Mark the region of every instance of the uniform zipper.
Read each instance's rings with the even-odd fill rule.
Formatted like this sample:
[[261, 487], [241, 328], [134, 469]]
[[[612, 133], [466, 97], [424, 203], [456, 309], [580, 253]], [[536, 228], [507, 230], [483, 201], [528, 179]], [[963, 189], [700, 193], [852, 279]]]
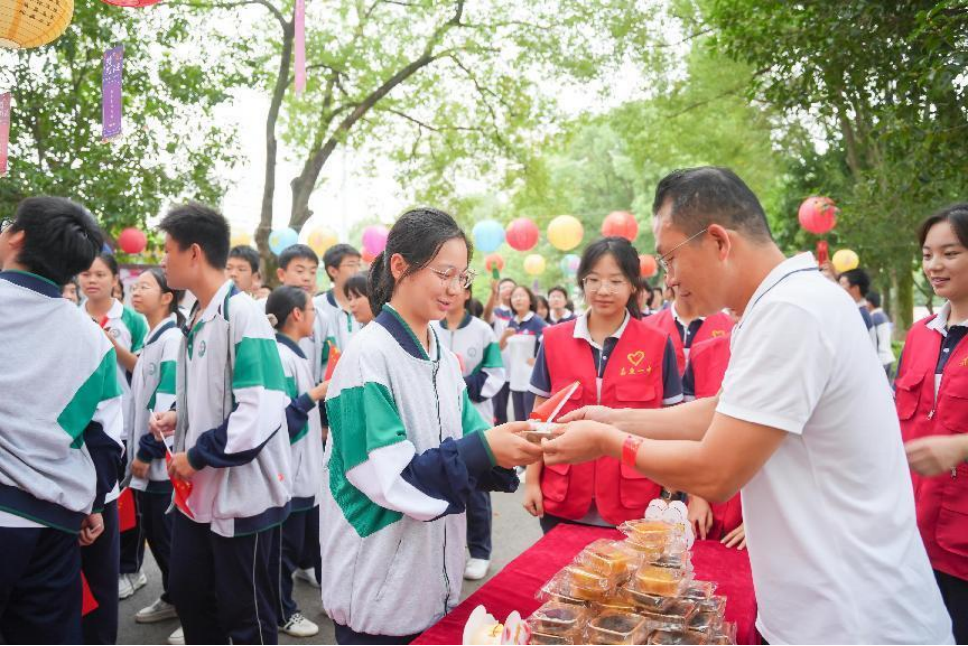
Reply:
[[[445, 587], [445, 594], [443, 602], [445, 615], [447, 612], [447, 601], [449, 597], [450, 589], [450, 582], [447, 570], [447, 528], [446, 519], [443, 519], [443, 553], [442, 562]], [[439, 368], [439, 357], [437, 362], [432, 363], [432, 374], [439, 435], [439, 443], [443, 442], [443, 433], [440, 406], [439, 395], [437, 391], [437, 376]]]

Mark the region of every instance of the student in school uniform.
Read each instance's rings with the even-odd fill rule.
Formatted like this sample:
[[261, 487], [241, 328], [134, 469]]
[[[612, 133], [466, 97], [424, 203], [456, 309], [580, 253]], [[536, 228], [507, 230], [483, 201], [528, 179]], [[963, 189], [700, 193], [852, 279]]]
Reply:
[[561, 286], [554, 286], [548, 293], [548, 300], [550, 311], [547, 321], [550, 325], [555, 325], [559, 323], [566, 323], [576, 318], [567, 290]]
[[941, 210], [925, 220], [919, 230], [923, 270], [936, 295], [946, 300], [937, 314], [918, 321], [908, 332], [895, 383], [895, 400], [913, 480], [919, 528], [944, 601], [952, 620], [956, 643], [968, 644], [968, 403], [968, 288], [968, 203], [960, 203]]
[[[510, 304], [511, 293], [518, 283], [510, 278], [503, 278], [497, 281], [492, 281], [490, 294], [488, 300], [485, 304], [483, 314], [481, 318], [492, 326], [498, 339], [502, 337], [508, 326], [513, 314]], [[495, 421], [498, 425], [508, 423], [508, 410], [510, 402], [510, 385], [507, 381], [502, 388], [492, 399], [495, 415]], [[509, 365], [510, 356], [507, 350], [502, 349], [502, 358], [505, 368]]]
[[[682, 399], [682, 387], [675, 361], [675, 351], [668, 336], [640, 321], [638, 306], [639, 262], [635, 248], [624, 238], [608, 236], [585, 247], [577, 275], [588, 311], [573, 321], [546, 329], [530, 385], [539, 405], [554, 394], [576, 382], [581, 383], [561, 410], [562, 415], [586, 405], [602, 405], [620, 408], [656, 408], [678, 404]], [[626, 520], [642, 517], [649, 502], [663, 494], [662, 487], [610, 457], [586, 464], [545, 466], [540, 461], [528, 467], [524, 505], [527, 511], [540, 519], [542, 530], [546, 533], [562, 522], [616, 527]]]
[[170, 288], [161, 269], [149, 269], [141, 274], [132, 288], [132, 304], [135, 310], [146, 318], [149, 330], [132, 377], [133, 435], [127, 441], [128, 451], [126, 456], [131, 477], [129, 486], [134, 492], [138, 522], [134, 531], [140, 544], [134, 547], [142, 553], [146, 541], [162, 574], [162, 594], [155, 602], [139, 611], [134, 617], [137, 623], [153, 623], [175, 618], [177, 614], [168, 594], [168, 582], [171, 541], [171, 516], [166, 513], [171, 501], [172, 489], [165, 461], [166, 445], [151, 434], [148, 428], [150, 418], [156, 412], [168, 412], [175, 403], [176, 367], [184, 323], [178, 304], [182, 294]]
[[314, 301], [317, 306], [317, 312], [325, 317], [329, 330], [329, 334], [340, 351], [345, 351], [351, 340], [362, 328], [349, 310], [349, 304], [344, 291], [344, 287], [347, 281], [360, 272], [362, 259], [360, 252], [349, 244], [338, 244], [328, 248], [322, 257], [324, 270], [332, 283], [331, 289], [315, 297]]
[[122, 449], [121, 389], [117, 381], [115, 349], [100, 329], [73, 304], [61, 297], [61, 286], [90, 266], [104, 243], [96, 221], [85, 208], [64, 198], [40, 197], [21, 200], [12, 219], [0, 218], [0, 337], [8, 341], [0, 344], [0, 479], [0, 547], [4, 553], [0, 573], [0, 643], [81, 643], [81, 546], [93, 543], [112, 522], [116, 531], [116, 509], [105, 508], [105, 497], [118, 482]]
[[[472, 289], [466, 289], [464, 300], [456, 299], [446, 317], [439, 322], [433, 322], [434, 329], [442, 344], [457, 356], [470, 400], [487, 424], [493, 423], [494, 417], [492, 398], [507, 383], [499, 346], [492, 328], [482, 320], [472, 316], [468, 310], [472, 297]], [[489, 492], [475, 489], [470, 492], [467, 504], [467, 543], [470, 557], [464, 570], [464, 578], [468, 580], [479, 580], [485, 577], [489, 567], [492, 544], [492, 506]]]
[[344, 352], [328, 390], [326, 403], [331, 429], [326, 449], [321, 527], [323, 607], [334, 622], [337, 644], [373, 644], [408, 643], [459, 604], [465, 562], [465, 503], [472, 488], [513, 491], [518, 481], [511, 468], [538, 459], [541, 449], [519, 435], [529, 425], [516, 423], [492, 429], [473, 406], [456, 356], [445, 349], [430, 322], [444, 317], [471, 281], [469, 242], [452, 217], [436, 209], [418, 208], [403, 214], [390, 231], [385, 251], [374, 260], [369, 278], [372, 307], [377, 316]]
[[252, 247], [248, 245], [237, 245], [230, 250], [226, 268], [227, 275], [235, 284], [239, 290], [255, 298], [255, 293], [258, 287], [261, 286], [260, 259], [258, 252]]
[[163, 264], [171, 288], [190, 290], [197, 298], [179, 354], [176, 411], [154, 415], [149, 427], [155, 435], [174, 432], [174, 454], [169, 465], [169, 476], [192, 484], [185, 511], [174, 509], [169, 583], [170, 596], [177, 610], [186, 643], [276, 643], [278, 622], [281, 525], [289, 515], [292, 482], [285, 412], [289, 400], [274, 332], [264, 314], [249, 296], [240, 292], [224, 273], [229, 247], [229, 224], [221, 214], [203, 205], [192, 203], [172, 209], [158, 227], [166, 234]]
[[507, 360], [506, 365], [511, 396], [516, 421], [527, 420], [533, 407], [534, 397], [529, 388], [533, 368], [544, 329], [549, 325], [536, 314], [536, 298], [529, 288], [519, 284], [512, 292], [511, 299], [514, 315], [499, 341], [502, 351], [506, 350]]
[[78, 283], [76, 277], [72, 277], [69, 281], [62, 286], [61, 293], [62, 297], [76, 305], [80, 304]]
[[877, 341], [877, 352], [882, 364], [889, 379], [891, 378], [894, 364], [896, 359], [894, 353], [892, 344], [893, 332], [893, 325], [889, 317], [881, 307], [881, 295], [871, 289], [867, 294], [866, 299]]
[[348, 302], [348, 308], [353, 317], [359, 324], [361, 328], [365, 326], [372, 321], [374, 317], [369, 300], [368, 275], [365, 273], [360, 273], [348, 279], [344, 286], [343, 290]]
[[[280, 630], [293, 637], [311, 637], [319, 632], [318, 626], [300, 613], [292, 595], [294, 573], [308, 548], [318, 551], [318, 493], [322, 485], [323, 452], [321, 419], [316, 410], [320, 400], [324, 399], [328, 383], [318, 384], [312, 374], [311, 365], [299, 342], [312, 334], [316, 315], [311, 295], [298, 287], [280, 286], [270, 295], [266, 305], [266, 315], [274, 328], [290, 401], [286, 411], [288, 434], [291, 451], [293, 495], [290, 514], [282, 526], [281, 614], [279, 618]], [[315, 540], [315, 544], [307, 545], [307, 539]], [[316, 524], [314, 531], [307, 524]]]
[[856, 268], [839, 274], [838, 283], [853, 298], [856, 303], [862, 319], [875, 348], [877, 348], [877, 338], [873, 320], [869, 311], [866, 296], [870, 288], [871, 280], [866, 271], [860, 268]]
[[696, 343], [710, 338], [728, 335], [733, 327], [732, 319], [725, 312], [719, 312], [706, 316], [697, 311], [690, 297], [690, 293], [684, 292], [677, 288], [670, 288], [674, 299], [666, 302], [668, 306], [645, 319], [648, 324], [669, 335], [675, 348], [678, 369], [681, 377], [684, 373], [691, 348]]

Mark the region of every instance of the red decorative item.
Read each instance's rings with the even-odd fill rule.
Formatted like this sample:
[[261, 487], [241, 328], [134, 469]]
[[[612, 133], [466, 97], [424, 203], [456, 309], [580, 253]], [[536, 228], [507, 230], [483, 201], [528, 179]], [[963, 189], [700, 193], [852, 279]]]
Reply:
[[818, 265], [822, 266], [830, 261], [828, 241], [822, 240], [817, 242], [816, 254]]
[[621, 237], [633, 242], [638, 234], [639, 226], [632, 213], [624, 211], [617, 211], [611, 213], [604, 219], [601, 230], [603, 236], [610, 237]]
[[123, 490], [117, 500], [117, 507], [119, 532], [123, 533], [137, 527], [136, 502], [132, 491], [129, 486]]
[[375, 259], [377, 254], [373, 254], [369, 249], [363, 248], [361, 252], [361, 257], [363, 262], [368, 263], [372, 263]]
[[654, 256], [647, 254], [639, 254], [640, 273], [641, 277], [648, 278], [655, 276], [658, 272], [658, 264]]
[[622, 463], [635, 470], [637, 462], [637, 455], [640, 447], [643, 442], [643, 438], [631, 434], [626, 437], [622, 447]]
[[337, 365], [341, 357], [341, 351], [334, 345], [330, 345], [328, 356], [326, 372], [323, 381], [325, 382], [331, 380], [335, 371]]
[[503, 270], [505, 266], [505, 262], [503, 258], [500, 254], [494, 253], [485, 257], [485, 267], [488, 272], [492, 272], [496, 268], [499, 272]]
[[92, 592], [86, 579], [82, 571], [81, 575], [82, 581], [82, 617], [97, 609], [99, 605]]
[[514, 249], [518, 251], [527, 251], [532, 249], [536, 246], [540, 236], [540, 232], [536, 224], [531, 220], [527, 218], [519, 218], [512, 221], [507, 227], [505, 241]]
[[836, 225], [838, 209], [832, 199], [822, 196], [813, 196], [806, 199], [801, 205], [798, 212], [798, 218], [801, 225], [805, 230], [816, 235], [822, 235], [832, 230]]
[[142, 8], [156, 4], [162, 0], [101, 0], [110, 5], [127, 8]]
[[575, 393], [576, 389], [580, 386], [580, 382], [576, 381], [570, 385], [560, 390], [539, 406], [534, 409], [530, 415], [530, 419], [541, 422], [553, 422], [559, 412], [567, 401]]
[[[190, 518], [195, 519], [194, 515], [188, 505], [188, 500], [193, 488], [192, 483], [173, 477], [169, 472], [169, 477], [173, 485], [174, 491], [174, 502], [180, 511]], [[166, 458], [166, 465], [170, 465], [172, 459], [172, 455], [169, 449]]]
[[118, 238], [118, 244], [122, 251], [128, 254], [137, 254], [143, 252], [147, 245], [147, 236], [141, 231], [135, 228], [127, 228], [123, 230]]

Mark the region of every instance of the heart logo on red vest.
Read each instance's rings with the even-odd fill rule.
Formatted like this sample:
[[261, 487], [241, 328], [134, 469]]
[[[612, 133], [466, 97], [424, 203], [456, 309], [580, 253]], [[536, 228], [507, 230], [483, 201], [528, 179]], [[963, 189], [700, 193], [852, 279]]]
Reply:
[[711, 336], [714, 338], [725, 336], [726, 333], [725, 330], [719, 329], [711, 331]]
[[638, 367], [645, 358], [645, 353], [641, 350], [634, 353], [631, 353], [627, 355], [628, 360], [633, 366]]

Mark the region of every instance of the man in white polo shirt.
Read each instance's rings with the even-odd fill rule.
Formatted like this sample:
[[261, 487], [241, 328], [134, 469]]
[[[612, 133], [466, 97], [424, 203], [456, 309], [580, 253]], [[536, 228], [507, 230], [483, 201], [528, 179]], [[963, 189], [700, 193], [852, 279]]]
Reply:
[[841, 288], [822, 277], [810, 253], [786, 259], [773, 241], [763, 209], [750, 189], [728, 169], [708, 167], [674, 172], [660, 182], [654, 204], [656, 247], [670, 284], [689, 291], [702, 312], [714, 312], [728, 307], [743, 315], [732, 335], [730, 363], [719, 396], [669, 409], [621, 411], [590, 407], [563, 417], [569, 423], [562, 436], [545, 444], [545, 463], [579, 462], [605, 455], [622, 460], [664, 486], [723, 502], [742, 489], [744, 518], [759, 612], [757, 627], [768, 643], [952, 643], [951, 626], [917, 530], [910, 478], [890, 389], [854, 304]]

